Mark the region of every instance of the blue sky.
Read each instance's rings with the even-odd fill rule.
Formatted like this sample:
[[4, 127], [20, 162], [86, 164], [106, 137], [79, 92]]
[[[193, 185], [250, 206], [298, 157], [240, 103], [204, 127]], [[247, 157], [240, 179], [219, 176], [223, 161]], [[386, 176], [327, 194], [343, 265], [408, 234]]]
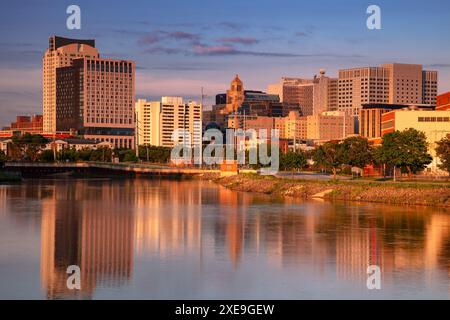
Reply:
[[[450, 91], [450, 45], [448, 38], [450, 27], [450, 2], [446, 0], [413, 1], [393, 0], [386, 1], [336, 0], [259, 0], [235, 1], [197, 0], [81, 1], [18, 0], [3, 2], [0, 19], [0, 126], [6, 125], [18, 114], [42, 113], [41, 60], [48, 43], [48, 37], [53, 34], [76, 38], [95, 38], [97, 47], [104, 57], [133, 59], [137, 64], [136, 96], [157, 99], [162, 95], [180, 95], [190, 98], [198, 98], [202, 85], [211, 102], [216, 93], [224, 92], [235, 74], [239, 72], [246, 88], [263, 90], [282, 76], [311, 77], [324, 67], [328, 74], [335, 76], [340, 68], [382, 64], [388, 62], [420, 63], [428, 69], [439, 70], [440, 92]], [[81, 6], [82, 30], [67, 30], [66, 25], [66, 9], [71, 3]], [[367, 30], [366, 25], [366, 9], [371, 4], [380, 5], [382, 15], [382, 30]]]

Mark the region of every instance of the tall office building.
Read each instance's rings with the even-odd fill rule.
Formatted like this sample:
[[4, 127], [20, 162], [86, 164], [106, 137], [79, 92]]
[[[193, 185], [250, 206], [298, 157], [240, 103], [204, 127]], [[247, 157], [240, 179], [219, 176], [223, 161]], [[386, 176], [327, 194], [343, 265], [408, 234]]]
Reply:
[[269, 94], [278, 95], [282, 103], [294, 104], [299, 105], [302, 114], [312, 114], [313, 106], [314, 93], [314, 89], [313, 80], [296, 78], [289, 78], [283, 77], [279, 83], [271, 84], [269, 85], [267, 90]]
[[268, 85], [268, 93], [278, 95], [282, 103], [299, 105], [301, 113], [305, 116], [319, 114], [325, 111], [333, 110], [337, 110], [337, 89], [338, 79], [325, 76], [325, 70], [321, 69], [319, 77], [315, 75], [313, 79], [289, 78], [282, 78], [279, 83]]
[[339, 71], [338, 92], [338, 109], [350, 115], [357, 116], [363, 104], [381, 103], [382, 104], [400, 104], [435, 105], [437, 92], [438, 75], [436, 71], [426, 71], [422, 69], [422, 65], [393, 63], [381, 65], [380, 67], [367, 67], [341, 70]]
[[93, 58], [86, 57], [73, 60], [71, 66], [56, 68], [56, 131], [76, 131], [88, 139], [92, 139], [99, 142], [110, 142], [116, 148], [134, 148], [134, 130], [135, 126], [134, 99], [135, 86], [134, 81], [135, 67], [133, 61]]
[[80, 40], [64, 38], [62, 37], [53, 36], [49, 38], [49, 46], [44, 55], [43, 60], [43, 133], [52, 133], [56, 132], [56, 109], [57, 105], [56, 98], [56, 70], [60, 67], [71, 66], [73, 60], [79, 58], [98, 58], [99, 56], [98, 50], [95, 47], [95, 40]]
[[[184, 103], [182, 97], [162, 97], [161, 106], [161, 131], [160, 136], [161, 142], [161, 146], [168, 147], [173, 147], [175, 143], [172, 138], [173, 133], [177, 130], [183, 130], [190, 135], [192, 145], [193, 144], [202, 144], [202, 106], [195, 102], [191, 101], [187, 103]], [[182, 142], [182, 138], [181, 135], [177, 141]]]
[[337, 94], [338, 90], [338, 78], [332, 78], [325, 76], [325, 70], [321, 68], [319, 76], [314, 78], [313, 104], [312, 114], [319, 114], [326, 111], [332, 111], [337, 110], [338, 106], [338, 98]]
[[[137, 132], [137, 136], [139, 145], [148, 145], [169, 147], [173, 147], [175, 143], [172, 138], [175, 130], [183, 130], [190, 135], [191, 143], [201, 143], [202, 123], [202, 106], [192, 101], [185, 103], [181, 97], [162, 97], [161, 101], [148, 101], [141, 99], [136, 102]], [[182, 134], [177, 141], [182, 142]]]
[[144, 99], [139, 99], [136, 103], [136, 130], [137, 140], [139, 145], [144, 145], [161, 146], [161, 101], [147, 101]]

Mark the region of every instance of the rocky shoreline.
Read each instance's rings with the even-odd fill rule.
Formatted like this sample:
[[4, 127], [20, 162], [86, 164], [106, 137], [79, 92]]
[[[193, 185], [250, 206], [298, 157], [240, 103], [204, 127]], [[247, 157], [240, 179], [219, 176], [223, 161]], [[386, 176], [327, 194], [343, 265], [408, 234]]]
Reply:
[[450, 207], [450, 184], [437, 185], [422, 183], [401, 183], [353, 181], [311, 181], [297, 180], [267, 176], [241, 174], [239, 175], [216, 179], [214, 181], [227, 188], [237, 191], [262, 193], [277, 196], [293, 197], [305, 199], [319, 198], [329, 200], [336, 200], [380, 203], [400, 205], [416, 205], [446, 207]]

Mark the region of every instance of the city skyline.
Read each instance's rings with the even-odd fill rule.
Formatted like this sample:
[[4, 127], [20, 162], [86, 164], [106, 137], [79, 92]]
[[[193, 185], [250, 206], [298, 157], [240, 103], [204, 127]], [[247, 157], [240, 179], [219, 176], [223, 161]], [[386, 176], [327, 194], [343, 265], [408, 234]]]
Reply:
[[[4, 33], [0, 42], [2, 56], [0, 68], [4, 76], [1, 81], [0, 102], [3, 112], [0, 118], [0, 125], [7, 125], [18, 114], [42, 114], [42, 60], [48, 37], [54, 34], [79, 39], [94, 38], [102, 52], [102, 58], [122, 58], [136, 61], [136, 97], [157, 100], [163, 95], [178, 96], [199, 100], [200, 88], [205, 86], [206, 106], [213, 104], [214, 95], [225, 91], [232, 76], [238, 72], [248, 88], [266, 91], [267, 85], [284, 77], [309, 77], [319, 73], [320, 68], [326, 69], [329, 76], [337, 76], [339, 69], [377, 65], [390, 62], [423, 64], [424, 68], [439, 71], [439, 94], [450, 89], [450, 65], [445, 55], [450, 45], [442, 40], [450, 23], [444, 18], [450, 3], [443, 1], [434, 1], [424, 4], [378, 1], [382, 15], [382, 30], [367, 30], [366, 25], [368, 3], [353, 0], [344, 7], [330, 1], [323, 1], [319, 4], [288, 1], [277, 6], [267, 1], [260, 1], [257, 6], [233, 1], [212, 4], [202, 1], [189, 4], [177, 1], [148, 3], [137, 0], [132, 8], [123, 3], [106, 4], [78, 1], [82, 16], [81, 30], [68, 30], [65, 23], [68, 16], [65, 12], [69, 3], [65, 1], [56, 4], [48, 1], [11, 4], [0, 21], [3, 30], [15, 30], [14, 33]], [[425, 21], [428, 23], [413, 25], [411, 21]]]

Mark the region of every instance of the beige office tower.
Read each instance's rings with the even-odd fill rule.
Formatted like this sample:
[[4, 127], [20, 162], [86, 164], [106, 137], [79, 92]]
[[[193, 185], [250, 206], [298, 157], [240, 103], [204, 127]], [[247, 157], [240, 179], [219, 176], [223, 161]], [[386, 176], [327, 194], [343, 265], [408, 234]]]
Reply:
[[144, 99], [140, 99], [135, 103], [136, 115], [137, 122], [136, 124], [137, 140], [139, 145], [144, 145], [161, 146], [161, 101], [148, 101]]
[[267, 89], [268, 94], [275, 94], [279, 96], [280, 102], [293, 105], [296, 104], [300, 106], [300, 109], [303, 115], [308, 114], [312, 114], [313, 106], [314, 91], [313, 84], [313, 80], [307, 79], [295, 78], [291, 78], [283, 77], [279, 83], [270, 84]]
[[392, 63], [382, 65], [379, 67], [367, 67], [341, 70], [339, 71], [338, 94], [338, 109], [345, 112], [349, 115], [357, 116], [361, 108], [362, 104], [379, 103], [398, 104], [436, 105], [438, 75], [436, 71], [424, 71], [421, 65]]
[[[189, 133], [192, 145], [201, 144], [202, 124], [202, 105], [192, 101], [184, 104], [182, 97], [162, 97], [161, 108], [161, 146], [168, 147], [173, 147], [175, 144], [172, 137], [176, 130], [184, 130], [185, 133]], [[180, 134], [179, 137], [178, 142], [182, 142], [184, 137]]]
[[71, 66], [74, 59], [85, 58], [99, 58], [99, 53], [95, 46], [95, 40], [80, 40], [64, 38], [62, 37], [53, 36], [49, 38], [49, 46], [43, 57], [43, 133], [53, 133], [57, 131], [56, 124], [56, 72], [57, 68], [62, 67]]
[[279, 130], [280, 138], [283, 139], [287, 139], [299, 141], [307, 138], [307, 117], [301, 117], [298, 111], [290, 111], [287, 117], [278, 117], [274, 118], [274, 127]]
[[325, 74], [325, 70], [321, 69], [319, 76], [316, 76], [312, 79], [290, 78], [282, 78], [279, 83], [269, 85], [267, 90], [269, 94], [277, 94], [280, 98], [280, 102], [288, 104], [296, 104], [300, 106], [300, 110], [303, 116], [318, 114], [322, 112], [337, 109], [337, 79], [328, 77]]
[[338, 104], [337, 105], [338, 79], [336, 78], [332, 78], [325, 76], [325, 69], [320, 69], [320, 75], [314, 79], [313, 106], [312, 115], [319, 114], [326, 111], [330, 111], [337, 110]]
[[352, 116], [347, 115], [343, 112], [337, 111], [328, 111], [321, 114], [308, 116], [307, 117], [307, 139], [314, 140], [317, 142], [321, 142], [333, 140], [337, 140], [344, 139], [354, 133], [354, 120]]

